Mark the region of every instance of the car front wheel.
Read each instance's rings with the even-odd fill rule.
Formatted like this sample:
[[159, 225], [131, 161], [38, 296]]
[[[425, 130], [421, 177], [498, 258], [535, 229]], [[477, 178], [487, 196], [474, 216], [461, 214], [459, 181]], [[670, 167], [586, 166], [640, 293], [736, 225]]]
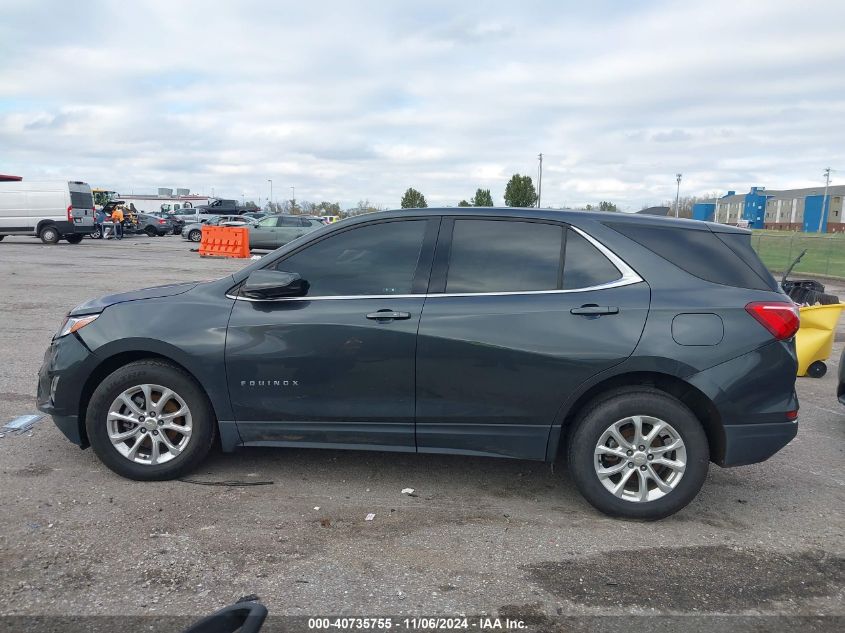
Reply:
[[200, 242], [202, 238], [202, 234], [201, 230], [194, 229], [196, 230], [191, 230], [189, 233], [189, 237], [190, 241], [196, 242]]
[[128, 364], [106, 377], [94, 391], [87, 411], [86, 428], [92, 448], [103, 463], [116, 473], [134, 480], [163, 480], [177, 478], [196, 468], [209, 452], [215, 435], [216, 422], [208, 399], [197, 383], [181, 369], [157, 360], [144, 360]]
[[666, 517], [685, 507], [698, 493], [706, 477], [709, 464], [709, 449], [707, 439], [700, 422], [682, 402], [657, 389], [637, 388], [611, 394], [589, 405], [577, 418], [568, 444], [568, 458], [571, 475], [581, 493], [592, 505], [605, 514], [626, 518], [652, 520]]

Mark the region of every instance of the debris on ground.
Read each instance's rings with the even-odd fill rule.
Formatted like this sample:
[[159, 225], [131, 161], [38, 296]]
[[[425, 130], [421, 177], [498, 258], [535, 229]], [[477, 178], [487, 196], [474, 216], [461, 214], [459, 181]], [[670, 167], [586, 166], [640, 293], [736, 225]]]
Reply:
[[31, 430], [33, 426], [46, 416], [43, 414], [26, 414], [17, 417], [8, 422], [0, 428], [5, 433], [12, 433], [21, 434]]
[[373, 521], [375, 517], [375, 513], [368, 513], [366, 516], [365, 520], [368, 521]]

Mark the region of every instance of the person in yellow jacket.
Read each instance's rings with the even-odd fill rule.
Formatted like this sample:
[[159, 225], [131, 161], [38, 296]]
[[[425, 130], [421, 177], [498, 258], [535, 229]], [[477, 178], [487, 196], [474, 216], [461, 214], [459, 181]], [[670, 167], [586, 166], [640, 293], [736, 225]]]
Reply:
[[123, 227], [122, 223], [124, 219], [124, 215], [123, 210], [121, 206], [117, 206], [112, 212], [111, 217], [113, 223], [114, 221], [115, 233], [115, 238], [120, 241], [123, 237]]

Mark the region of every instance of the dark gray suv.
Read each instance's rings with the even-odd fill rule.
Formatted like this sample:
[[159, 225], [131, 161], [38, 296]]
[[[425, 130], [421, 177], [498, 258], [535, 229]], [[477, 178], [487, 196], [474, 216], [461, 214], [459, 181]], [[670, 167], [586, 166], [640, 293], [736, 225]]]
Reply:
[[667, 516], [688, 504], [700, 489], [711, 461], [726, 467], [765, 461], [796, 436], [798, 404], [795, 392], [797, 311], [751, 249], [749, 231], [708, 223], [629, 215], [518, 209], [475, 208], [410, 210], [365, 215], [315, 230], [222, 280], [165, 286], [103, 297], [72, 309], [46, 354], [38, 385], [38, 402], [72, 442], [92, 449], [111, 470], [136, 480], [159, 480], [179, 477], [199, 465], [218, 436], [224, 452], [243, 446], [291, 446], [493, 456], [552, 461], [564, 454], [576, 485], [593, 506], [610, 515], [650, 519]]

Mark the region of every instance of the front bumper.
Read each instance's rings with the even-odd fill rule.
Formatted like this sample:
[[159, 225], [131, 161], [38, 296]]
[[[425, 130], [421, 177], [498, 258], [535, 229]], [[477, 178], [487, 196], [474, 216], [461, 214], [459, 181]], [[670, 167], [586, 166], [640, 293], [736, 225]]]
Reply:
[[68, 439], [82, 448], [86, 448], [88, 443], [80, 418], [80, 399], [86, 380], [96, 363], [96, 358], [74, 333], [52, 341], [45, 354], [43, 362], [38, 374], [37, 397], [37, 406], [39, 410], [50, 415], [57, 426]]

